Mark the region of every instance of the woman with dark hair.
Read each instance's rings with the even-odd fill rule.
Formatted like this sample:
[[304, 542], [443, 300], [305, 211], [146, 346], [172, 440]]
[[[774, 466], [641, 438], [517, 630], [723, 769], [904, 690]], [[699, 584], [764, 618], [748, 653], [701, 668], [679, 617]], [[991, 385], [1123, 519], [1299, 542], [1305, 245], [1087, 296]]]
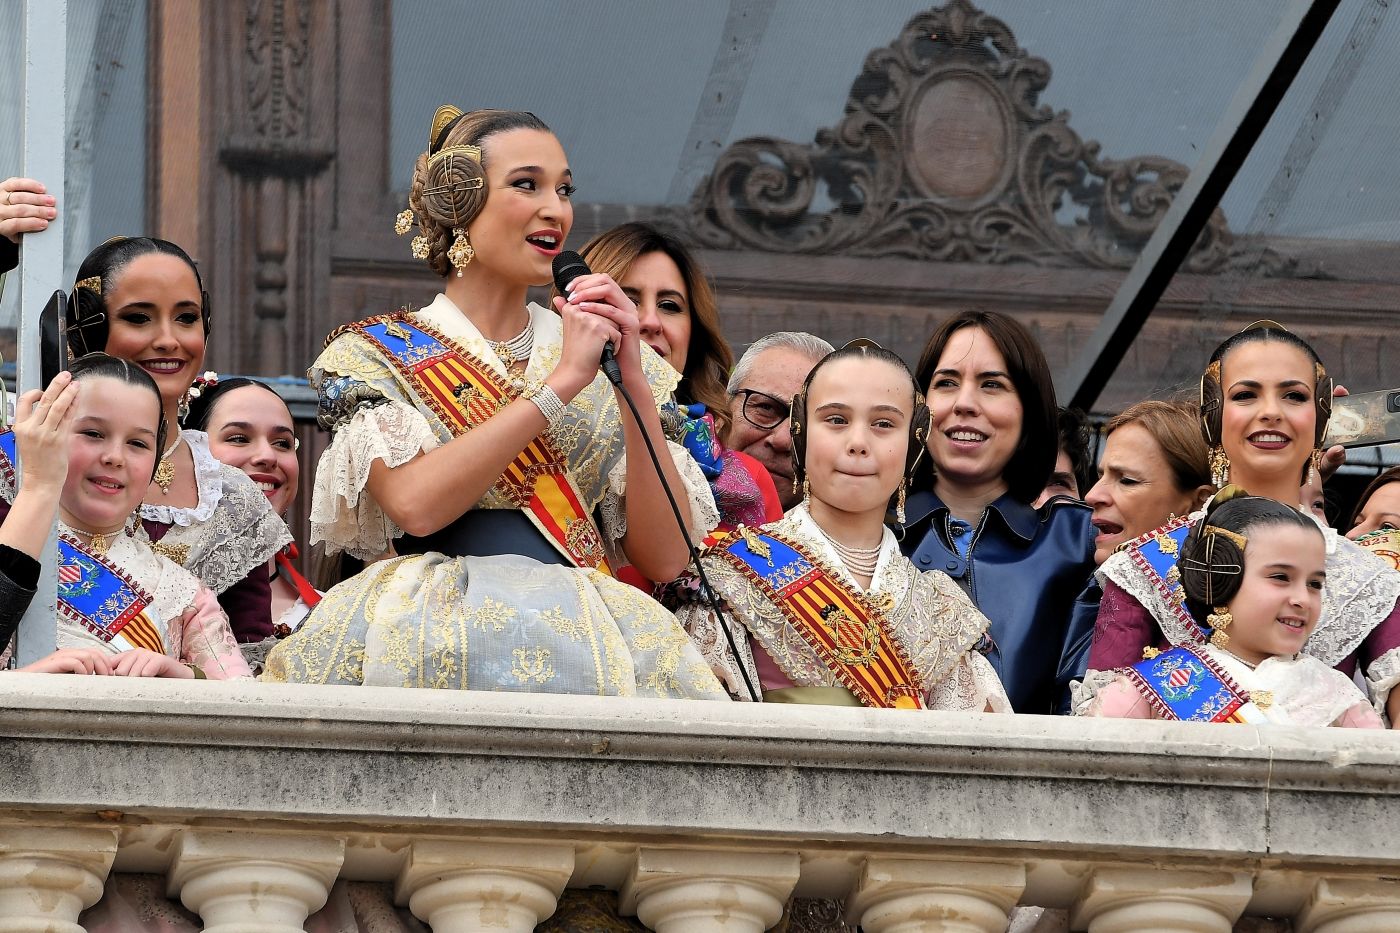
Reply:
[[926, 392], [932, 420], [927, 442], [929, 461], [915, 474], [901, 520], [903, 549], [920, 570], [936, 569], [952, 576], [991, 622], [992, 662], [1017, 712], [1049, 713], [1061, 706], [1069, 684], [1060, 675], [1062, 656], [1076, 637], [1068, 628], [1073, 603], [1093, 571], [1090, 511], [1083, 503], [1063, 497], [1053, 498], [1038, 511], [1032, 506], [1053, 471], [1058, 449], [1058, 413], [1048, 364], [1032, 335], [1016, 320], [996, 312], [968, 311], [944, 320], [926, 343], [915, 376]]
[[203, 365], [209, 328], [209, 304], [195, 263], [181, 247], [162, 239], [115, 237], [93, 250], [80, 265], [68, 308], [68, 339], [74, 354], [102, 351], [133, 363], [151, 376], [160, 390], [169, 437], [141, 507], [142, 522], [156, 549], [193, 573], [217, 594], [240, 643], [259, 641], [272, 633], [269, 587], [264, 565], [291, 540], [286, 527], [256, 486], [241, 471], [222, 465], [210, 452], [203, 432], [178, 429], [180, 411], [188, 403], [188, 392]]
[[1085, 714], [1117, 718], [1383, 728], [1381, 719], [1351, 678], [1301, 650], [1319, 620], [1326, 569], [1326, 548], [1321, 528], [1312, 515], [1269, 498], [1226, 495], [1217, 496], [1185, 539], [1176, 565], [1187, 612], [1199, 638], [1164, 651], [1150, 650], [1145, 658], [1116, 673], [1114, 680], [1097, 694]]
[[[153, 549], [137, 519], [137, 510], [157, 468], [166, 432], [161, 392], [148, 374], [133, 363], [101, 352], [82, 356], [38, 398], [28, 393], [21, 403], [20, 436], [0, 434], [0, 522], [24, 521], [41, 544], [56, 521], [58, 570], [56, 652], [24, 670], [178, 678], [245, 679], [251, 676], [213, 593], [194, 576]], [[36, 497], [29, 484], [36, 474], [26, 465], [23, 490], [15, 487], [12, 439], [25, 444], [24, 454], [48, 453], [65, 471], [59, 496]]]
[[[707, 482], [682, 448], [667, 448], [657, 407], [672, 396], [680, 375], [641, 342], [636, 308], [609, 275], [596, 273], [576, 278], [551, 310], [526, 303], [528, 288], [547, 283], [573, 221], [573, 177], [560, 142], [539, 118], [527, 112], [441, 108], [415, 167], [409, 208], [397, 217], [396, 231], [419, 230], [411, 248], [441, 279], [443, 290], [430, 305], [348, 324], [334, 332], [308, 374], [320, 397], [320, 421], [335, 435], [318, 468], [312, 508], [313, 542], [368, 560], [393, 545], [400, 558], [381, 561], [329, 590], [302, 627], [272, 649], [263, 678], [272, 680], [538, 692], [722, 699], [726, 697], [673, 615], [614, 576], [626, 562], [648, 579], [669, 580], [682, 572], [690, 553], [669, 515], [668, 492], [690, 507], [690, 525], [703, 535], [717, 520]], [[599, 368], [601, 350], [610, 343], [640, 417], [631, 415]], [[644, 435], [662, 452], [660, 476], [647, 455]]]
[[648, 223], [632, 222], [610, 229], [589, 241], [579, 250], [592, 271], [612, 276], [638, 309], [641, 338], [682, 376], [675, 393], [679, 409], [665, 409], [668, 432], [688, 449], [706, 475], [720, 513], [720, 528], [728, 530], [743, 524], [754, 526], [781, 518], [783, 510], [770, 474], [758, 461], [741, 452], [722, 448], [718, 440], [727, 430], [730, 417], [726, 381], [735, 358], [722, 334], [714, 292], [689, 247], [676, 235]]
[[[1212, 355], [1201, 381], [1199, 412], [1214, 486], [1223, 490], [1228, 484], [1295, 509], [1301, 508], [1300, 487], [1322, 459], [1321, 447], [1331, 410], [1332, 382], [1310, 344], [1272, 321], [1262, 321], [1225, 340]], [[1086, 674], [1076, 705], [1081, 705], [1114, 676], [1113, 671], [1142, 659], [1144, 649], [1158, 650], [1199, 640], [1198, 631], [1179, 597], [1181, 582], [1176, 560], [1187, 537], [1204, 513], [1196, 512], [1168, 522], [1128, 542], [1104, 562], [1098, 573], [1104, 591]], [[1360, 666], [1370, 681], [1375, 706], [1394, 721], [1400, 709], [1400, 694], [1391, 690], [1400, 680], [1400, 577], [1385, 561], [1318, 522], [1326, 545], [1326, 575], [1320, 620], [1303, 650], [1350, 675]]]
[[765, 701], [896, 708], [1009, 712], [1007, 697], [984, 654], [988, 621], [941, 571], [920, 572], [901, 553], [885, 519], [922, 453], [929, 415], [907, 366], [896, 354], [860, 340], [829, 355], [816, 365], [792, 403], [794, 469], [805, 498], [779, 521], [720, 537], [700, 558], [735, 627], [737, 658], [710, 603], [697, 597], [695, 584], [672, 588], [677, 599], [688, 597], [678, 613], [712, 665], [738, 699], [759, 699], [747, 690], [751, 684]]
[[[299, 491], [300, 467], [294, 421], [284, 400], [268, 384], [244, 377], [223, 378], [206, 373], [191, 389], [191, 402], [182, 426], [207, 434], [210, 451], [220, 462], [244, 472], [263, 492], [275, 512], [285, 519]], [[268, 565], [272, 595], [271, 609], [275, 638], [286, 637], [302, 623], [322, 597], [293, 564], [299, 555], [294, 541], [281, 550]], [[266, 639], [244, 650], [259, 669], [273, 641]]]
[[1371, 481], [1362, 493], [1346, 524], [1348, 538], [1360, 542], [1363, 538], [1380, 533], [1394, 533], [1400, 530], [1400, 467], [1392, 467], [1382, 472]]

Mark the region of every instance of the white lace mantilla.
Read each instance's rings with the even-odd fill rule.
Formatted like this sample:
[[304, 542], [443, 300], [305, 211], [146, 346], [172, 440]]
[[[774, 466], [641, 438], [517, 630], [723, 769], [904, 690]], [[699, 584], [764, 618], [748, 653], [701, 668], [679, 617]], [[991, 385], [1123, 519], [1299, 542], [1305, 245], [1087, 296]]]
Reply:
[[212, 458], [204, 432], [183, 432], [194, 456], [200, 491], [200, 504], [194, 509], [142, 505], [140, 517], [171, 526], [155, 547], [165, 555], [175, 559], [218, 595], [244, 578], [256, 567], [263, 566], [293, 539], [285, 524], [272, 510], [264, 493], [247, 475]]
[[[1309, 514], [1322, 532], [1326, 546], [1326, 572], [1321, 613], [1317, 626], [1305, 645], [1304, 652], [1330, 665], [1338, 664], [1353, 652], [1373, 629], [1391, 613], [1400, 599], [1400, 576], [1388, 562], [1347, 539]], [[1109, 557], [1096, 573], [1100, 581], [1112, 581], [1147, 609], [1172, 644], [1195, 644], [1197, 640], [1153, 580], [1138, 567], [1129, 551], [1125, 550]], [[1193, 524], [1203, 517], [1204, 511], [1192, 514]]]

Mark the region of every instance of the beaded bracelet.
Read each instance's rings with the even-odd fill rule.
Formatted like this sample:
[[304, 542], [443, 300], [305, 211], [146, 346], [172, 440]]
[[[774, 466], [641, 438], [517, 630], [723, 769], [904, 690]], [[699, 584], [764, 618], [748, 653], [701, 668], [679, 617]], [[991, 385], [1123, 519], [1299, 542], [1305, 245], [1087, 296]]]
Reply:
[[534, 383], [526, 388], [523, 397], [535, 404], [551, 427], [564, 417], [565, 406], [553, 388], [543, 383]]

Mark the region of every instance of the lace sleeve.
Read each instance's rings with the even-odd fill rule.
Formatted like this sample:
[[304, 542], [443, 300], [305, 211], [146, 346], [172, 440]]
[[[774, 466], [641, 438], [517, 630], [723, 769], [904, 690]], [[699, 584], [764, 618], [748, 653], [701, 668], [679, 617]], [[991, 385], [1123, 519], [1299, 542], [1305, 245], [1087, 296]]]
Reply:
[[365, 491], [372, 464], [378, 459], [393, 469], [438, 446], [437, 439], [424, 416], [412, 406], [394, 400], [373, 406], [362, 406], [340, 427], [319, 463], [316, 474], [311, 512], [311, 544], [325, 541], [328, 553], [345, 551], [357, 558], [369, 560], [384, 553], [391, 541], [404, 533]]
[[1099, 693], [1119, 676], [1117, 670], [1095, 670], [1086, 670], [1083, 681], [1071, 681], [1070, 686], [1072, 715], [1079, 716], [1098, 715], [1093, 710], [1097, 709], [1096, 700]]
[[946, 675], [930, 686], [926, 694], [926, 707], [931, 710], [1008, 713], [1012, 712], [1010, 701], [994, 669], [986, 657], [976, 650], [969, 650], [964, 652]]
[[185, 612], [181, 620], [183, 648], [180, 660], [196, 665], [210, 680], [252, 679], [252, 673], [236, 643], [226, 617], [213, 594], [207, 587], [200, 586], [193, 603]]
[[189, 540], [193, 542], [186, 566], [202, 582], [216, 593], [224, 592], [264, 565], [282, 548], [291, 542], [291, 535], [284, 522], [271, 508], [262, 490], [238, 469], [221, 465], [222, 493], [219, 503], [210, 519], [186, 531], [176, 526], [163, 541]]
[[[689, 506], [692, 539], [698, 541], [712, 531], [719, 524], [719, 515], [709, 483], [698, 464], [684, 447], [667, 440], [667, 445], [685, 490], [685, 500]], [[625, 503], [627, 476], [627, 458], [623, 456], [609, 473], [603, 500], [600, 505], [600, 515], [602, 530], [606, 539], [611, 542], [620, 541], [627, 533], [627, 519]]]

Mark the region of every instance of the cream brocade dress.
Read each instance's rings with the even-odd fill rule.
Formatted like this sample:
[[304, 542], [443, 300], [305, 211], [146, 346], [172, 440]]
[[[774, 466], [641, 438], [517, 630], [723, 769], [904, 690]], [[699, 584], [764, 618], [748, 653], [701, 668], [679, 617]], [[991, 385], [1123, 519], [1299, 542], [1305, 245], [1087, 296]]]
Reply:
[[[977, 648], [990, 623], [951, 578], [938, 571], [920, 571], [901, 552], [894, 534], [886, 527], [868, 595], [877, 601], [883, 593], [892, 598], [893, 608], [888, 612], [889, 628], [923, 681], [925, 708], [935, 710], [1011, 712], [1010, 702], [992, 665]], [[842, 682], [772, 600], [725, 559], [708, 552], [701, 556], [709, 582], [722, 597], [731, 619], [744, 629], [734, 634], [751, 682], [757, 686], [761, 677], [748, 638], [738, 637], [745, 631], [797, 687], [842, 687]], [[737, 698], [746, 699], [744, 682], [713, 612], [704, 602], [686, 602], [676, 612], [711, 664]], [[827, 573], [856, 593], [862, 592], [803, 503], [788, 511], [782, 519], [763, 527], [802, 544]]]
[[[597, 570], [541, 562], [525, 556], [454, 556], [431, 552], [382, 560], [328, 591], [302, 627], [270, 652], [263, 680], [600, 695], [727, 699], [727, 695], [674, 616], [642, 592]], [[346, 332], [333, 339], [310, 370], [311, 383], [319, 390], [322, 422], [336, 433], [320, 462], [313, 495], [311, 541], [365, 560], [381, 555], [402, 532], [366, 490], [371, 464], [377, 459], [394, 468], [451, 440], [451, 430], [410, 389], [374, 347], [356, 332]], [[622, 563], [619, 543], [626, 531], [624, 432], [611, 386], [601, 374], [566, 407], [565, 417], [547, 432], [564, 459], [585, 507], [600, 519], [601, 537], [612, 567]], [[409, 315], [409, 320], [431, 327], [509, 380], [509, 374], [474, 325], [442, 294], [430, 305]], [[537, 334], [523, 382], [542, 381], [560, 361], [562, 324], [555, 313], [533, 304], [528, 308]], [[670, 445], [686, 489], [696, 533], [713, 528], [719, 519], [705, 478], [682, 447]], [[666, 363], [643, 346], [643, 362], [657, 405], [669, 398], [679, 377]], [[514, 508], [493, 486], [474, 508]]]

